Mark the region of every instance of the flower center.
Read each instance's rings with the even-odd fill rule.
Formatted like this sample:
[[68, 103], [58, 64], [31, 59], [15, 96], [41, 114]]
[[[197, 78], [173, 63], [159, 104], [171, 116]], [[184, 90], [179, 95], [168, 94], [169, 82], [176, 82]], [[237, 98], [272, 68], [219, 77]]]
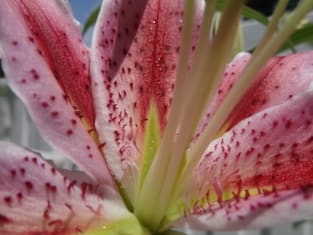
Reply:
[[196, 1], [185, 1], [184, 21], [179, 61], [173, 100], [169, 111], [168, 122], [160, 143], [150, 167], [145, 174], [134, 205], [136, 215], [142, 223], [150, 228], [154, 232], [166, 227], [163, 220], [168, 208], [177, 205], [177, 201], [185, 194], [186, 179], [191, 176], [192, 171], [209, 144], [223, 128], [231, 112], [252, 83], [255, 76], [270, 57], [278, 50], [293, 31], [301, 19], [313, 6], [313, 1], [303, 1], [282, 27], [278, 28], [279, 20], [286, 7], [288, 1], [280, 1], [274, 13], [272, 20], [246, 68], [241, 74], [239, 81], [235, 84], [218, 109], [213, 115], [198, 138], [193, 141], [193, 137], [196, 131], [197, 127], [214, 95], [222, 77], [225, 66], [231, 56], [240, 22], [240, 14], [244, 1], [225, 1], [218, 29], [215, 35], [211, 36], [211, 26], [216, 6], [214, 1], [206, 1], [205, 10], [203, 16], [196, 48], [194, 53], [191, 49], [196, 16]]

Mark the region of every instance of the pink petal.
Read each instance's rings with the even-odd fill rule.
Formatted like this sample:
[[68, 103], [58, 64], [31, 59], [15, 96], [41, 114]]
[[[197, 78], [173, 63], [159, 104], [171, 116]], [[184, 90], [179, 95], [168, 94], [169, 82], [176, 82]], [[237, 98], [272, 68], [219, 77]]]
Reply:
[[[256, 113], [265, 109], [284, 102], [296, 95], [306, 90], [313, 81], [313, 67], [312, 63], [313, 53], [311, 50], [310, 52], [300, 53], [283, 56], [278, 56], [271, 59], [267, 64], [259, 73], [254, 83], [243, 98], [241, 100], [230, 117], [230, 127], [236, 124], [240, 121]], [[247, 56], [243, 56], [227, 67], [224, 74], [224, 79], [219, 89], [219, 105], [226, 95], [234, 83], [238, 78], [241, 71], [244, 67], [246, 63], [245, 62]]]
[[51, 235], [57, 234], [61, 235], [77, 233], [96, 226], [102, 226], [117, 219], [121, 216], [128, 214], [121, 201], [117, 192], [96, 184], [85, 176], [81, 174], [76, 178], [77, 173], [69, 177], [63, 175], [53, 166], [40, 158], [33, 153], [20, 148], [12, 144], [0, 141], [0, 233], [11, 235], [27, 235], [44, 234]]
[[[150, 0], [144, 8], [145, 1], [140, 1], [139, 7], [131, 1], [104, 1], [95, 34], [92, 50], [92, 56], [93, 88], [96, 106], [96, 126], [107, 157], [110, 167], [118, 179], [122, 178], [125, 171], [137, 168], [142, 149], [145, 124], [151, 103], [155, 104], [158, 112], [160, 125], [162, 131], [166, 124], [166, 118], [173, 92], [174, 87], [182, 23], [183, 9], [183, 0], [169, 1]], [[133, 38], [131, 44], [126, 40], [130, 34]], [[112, 158], [112, 156], [119, 156], [119, 158]]]
[[265, 227], [276, 224], [300, 220], [307, 216], [307, 218], [311, 218], [313, 209], [312, 198], [313, 200], [313, 189], [309, 187], [304, 189], [293, 190], [266, 195], [259, 195], [248, 199], [234, 200], [227, 201], [221, 205], [215, 205], [205, 210], [198, 208], [194, 208], [195, 210], [192, 215], [188, 215], [175, 223], [175, 226], [179, 227], [188, 225], [191, 228], [199, 230], [230, 230], [253, 229]]
[[239, 78], [239, 76], [242, 71], [250, 60], [251, 56], [249, 53], [241, 52], [243, 53], [240, 53], [233, 59], [231, 63], [227, 65], [225, 69], [224, 76], [208, 108], [205, 114], [201, 120], [199, 124], [196, 132], [193, 139], [197, 139], [200, 135], [210, 119], [215, 112], [221, 104], [224, 99], [234, 84]]
[[[13, 52], [20, 49], [20, 53], [25, 53], [25, 46], [33, 51], [32, 56], [27, 58], [33, 69], [29, 72], [35, 80], [42, 78], [37, 70], [36, 61], [40, 60], [44, 60], [57, 81], [64, 91], [70, 98], [72, 103], [79, 109], [84, 117], [93, 125], [94, 121], [94, 112], [90, 86], [89, 63], [89, 54], [88, 50], [83, 43], [78, 24], [74, 20], [70, 11], [64, 1], [56, 0], [51, 1], [37, 0], [28, 1], [18, 0], [6, 1], [7, 9], [6, 13], [2, 13], [3, 21], [2, 29], [5, 34], [2, 39], [6, 41], [7, 56], [10, 57], [8, 64], [14, 67], [21, 63], [21, 59], [20, 55]], [[14, 18], [7, 17], [13, 12], [18, 17]], [[23, 27], [22, 31], [18, 28]], [[24, 76], [28, 73], [25, 71]]]
[[[227, 210], [228, 201], [242, 201], [244, 197], [247, 203], [263, 200], [264, 196], [271, 195], [271, 197], [266, 197], [267, 202], [271, 202], [277, 193], [284, 193], [290, 191], [296, 192], [297, 198], [306, 198], [305, 189], [309, 188], [309, 195], [311, 195], [311, 186], [313, 183], [313, 92], [311, 91], [289, 100], [282, 104], [262, 111], [241, 122], [220, 138], [211, 143], [208, 148], [206, 153], [194, 171], [194, 178], [190, 183], [196, 185], [197, 189], [196, 195], [200, 193], [215, 198], [211, 203], [207, 212], [209, 213], [211, 207], [221, 204], [223, 210]], [[238, 213], [248, 213], [244, 207], [238, 207]], [[295, 211], [301, 203], [309, 204], [309, 202], [302, 200], [294, 199], [299, 202], [296, 207]], [[312, 216], [312, 211], [304, 210], [303, 216], [310, 212]], [[288, 204], [287, 210], [291, 210], [294, 205]], [[279, 211], [278, 213], [287, 213], [287, 211]], [[286, 202], [294, 202], [293, 198]], [[227, 220], [226, 216], [220, 219]], [[248, 223], [245, 219], [243, 223]], [[262, 216], [262, 213], [257, 215]], [[227, 198], [224, 197], [228, 194]]]
[[[108, 76], [112, 79], [116, 74], [120, 68], [121, 64], [124, 59], [129, 48], [135, 37], [141, 19], [148, 0], [137, 0], [135, 4], [132, 1], [119, 0], [115, 1], [103, 1], [101, 10], [98, 21], [94, 39], [97, 48], [95, 52], [97, 57], [95, 62], [107, 69], [106, 74]], [[107, 58], [103, 58], [106, 54]]]
[[[305, 91], [313, 80], [312, 71], [313, 73], [313, 67], [311, 62], [313, 55], [313, 51], [310, 52], [300, 53], [283, 56], [277, 56], [272, 58], [259, 73], [254, 83], [230, 115], [228, 125], [229, 129], [242, 120], [252, 115], [265, 109], [282, 103], [294, 96]], [[212, 115], [220, 105], [232, 87], [240, 77], [240, 74], [250, 60], [250, 54], [246, 53], [239, 53], [230, 64], [227, 65], [225, 69], [224, 76], [220, 84], [216, 94], [200, 124], [196, 133], [195, 138], [199, 136]]]
[[91, 175], [102, 182], [113, 184], [104, 160], [97, 147], [80, 121], [81, 113], [71, 105], [75, 103], [88, 120], [92, 121], [93, 117], [91, 113], [92, 107], [91, 95], [87, 88], [89, 83], [88, 72], [88, 52], [82, 43], [78, 28], [64, 2], [59, 0], [48, 1], [40, 0], [26, 1], [4, 0], [0, 9], [0, 43], [4, 56], [4, 68], [11, 87], [15, 90], [24, 102], [41, 132], [53, 145], [62, 150]]

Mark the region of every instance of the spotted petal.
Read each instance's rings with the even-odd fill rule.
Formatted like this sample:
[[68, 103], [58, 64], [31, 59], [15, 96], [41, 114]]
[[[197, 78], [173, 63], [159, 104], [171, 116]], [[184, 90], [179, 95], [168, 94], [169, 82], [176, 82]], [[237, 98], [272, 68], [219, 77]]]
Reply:
[[[92, 49], [92, 55], [93, 91], [95, 99], [96, 119], [96, 125], [104, 151], [107, 155], [107, 161], [114, 174], [120, 181], [137, 171], [142, 156], [143, 140], [147, 116], [153, 104], [156, 108], [159, 125], [162, 132], [166, 124], [168, 110], [173, 93], [182, 24], [183, 7], [183, 1], [168, 1], [150, 0], [144, 8], [145, 1], [139, 1], [139, 5], [133, 1], [104, 1], [101, 10], [101, 15], [97, 24]], [[125, 38], [133, 34], [136, 29], [131, 45], [125, 42]]]
[[23, 100], [41, 133], [55, 146], [62, 150], [91, 175], [99, 181], [106, 182], [113, 184], [105, 163], [96, 145], [81, 122], [82, 116], [92, 127], [94, 118], [94, 114], [90, 89], [89, 68], [89, 52], [83, 44], [79, 29], [64, 1], [58, 0], [49, 1], [39, 0], [26, 1], [20, 0], [4, 0], [0, 9], [0, 46], [3, 52], [3, 61], [4, 69], [10, 85]]
[[218, 205], [215, 205], [206, 210], [196, 209], [197, 212], [175, 223], [176, 226], [186, 226], [187, 223], [190, 228], [202, 230], [231, 230], [254, 229], [271, 226], [271, 225], [293, 221], [302, 220], [305, 218], [312, 219], [312, 212], [313, 208], [312, 204], [313, 192], [313, 188], [304, 188], [302, 189], [286, 191], [273, 194], [255, 196], [246, 200], [242, 199], [238, 201], [234, 200], [225, 202], [222, 206]]
[[67, 173], [66, 176], [61, 173], [52, 165], [48, 163], [33, 153], [9, 143], [4, 142], [0, 142], [0, 234], [15, 235], [28, 235], [43, 234], [47, 235], [58, 234], [70, 234], [82, 232], [100, 225], [104, 225], [128, 215], [128, 213], [119, 197], [118, 193], [109, 188], [104, 187], [96, 184], [89, 178], [81, 173]]
[[[240, 121], [252, 115], [265, 109], [282, 103], [286, 101], [299, 93], [306, 91], [313, 80], [313, 66], [311, 62], [313, 57], [313, 51], [308, 52], [292, 54], [285, 56], [277, 56], [268, 61], [267, 63], [257, 76], [253, 84], [248, 91], [242, 98], [231, 115], [229, 126], [231, 127]], [[217, 106], [220, 104], [230, 89], [239, 77], [241, 70], [244, 68], [248, 61], [249, 55], [243, 55], [237, 59], [226, 68], [223, 81], [219, 89], [219, 99]]]
[[212, 116], [216, 111], [221, 104], [224, 99], [227, 95], [234, 84], [239, 78], [241, 76], [239, 76], [242, 71], [250, 60], [251, 56], [249, 53], [242, 52], [242, 53], [237, 54], [230, 64], [227, 65], [224, 72], [222, 81], [220, 83], [216, 92], [216, 93], [212, 99], [205, 114], [202, 118], [198, 126], [197, 130], [195, 134], [194, 139], [198, 138], [208, 123], [208, 122]]
[[[292, 54], [285, 56], [278, 56], [271, 58], [258, 74], [253, 84], [242, 98], [230, 115], [227, 124], [229, 129], [242, 120], [258, 112], [275, 105], [281, 104], [299, 93], [306, 91], [313, 80], [313, 74], [312, 76], [313, 67], [311, 62], [313, 55], [313, 51], [301, 53]], [[239, 53], [230, 64], [226, 66], [223, 77], [216, 94], [199, 126], [195, 137], [198, 137], [210, 119], [212, 115], [218, 108], [233, 86], [240, 77], [240, 74], [247, 65], [251, 57], [251, 55], [247, 53]]]
[[[280, 105], [265, 110], [245, 119], [224, 135], [210, 144], [205, 154], [194, 172], [194, 179], [191, 183], [197, 186], [196, 195], [203, 195], [203, 198], [199, 198], [190, 212], [191, 214], [184, 220], [198, 228], [207, 229], [227, 229], [265, 226], [275, 223], [295, 220], [305, 216], [312, 216], [313, 154], [313, 91], [308, 91]], [[273, 217], [277, 219], [268, 219]]]

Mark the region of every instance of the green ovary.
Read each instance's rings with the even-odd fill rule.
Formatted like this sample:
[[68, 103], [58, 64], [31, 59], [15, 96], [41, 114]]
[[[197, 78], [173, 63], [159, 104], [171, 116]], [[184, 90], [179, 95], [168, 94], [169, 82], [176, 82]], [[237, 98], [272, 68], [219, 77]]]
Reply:
[[106, 226], [101, 227], [96, 229], [93, 229], [83, 234], [86, 235], [183, 235], [183, 233], [177, 231], [169, 230], [168, 230], [161, 234], [154, 234], [150, 233], [148, 229], [141, 225], [140, 223], [135, 216], [130, 216], [130, 217], [114, 222]]
[[151, 235], [149, 231], [146, 229], [140, 224], [135, 216], [130, 216], [130, 217], [114, 222], [106, 226], [91, 230], [84, 234], [85, 235]]

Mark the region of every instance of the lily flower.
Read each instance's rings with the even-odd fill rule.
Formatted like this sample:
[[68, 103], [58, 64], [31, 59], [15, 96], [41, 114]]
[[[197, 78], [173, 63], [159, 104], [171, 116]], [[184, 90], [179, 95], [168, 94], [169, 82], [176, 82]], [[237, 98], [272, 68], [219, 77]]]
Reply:
[[8, 142], [0, 142], [0, 233], [11, 235], [61, 235], [78, 234], [93, 235], [120, 234], [178, 234], [172, 228], [188, 224], [190, 228], [208, 230], [223, 230], [264, 227], [276, 223], [293, 221], [313, 215], [313, 96], [312, 85], [313, 79], [312, 52], [270, 58], [279, 48], [301, 19], [313, 6], [313, 1], [304, 0], [285, 23], [279, 28], [279, 19], [288, 1], [280, 1], [265, 35], [254, 54], [241, 53], [228, 65], [239, 22], [243, 1], [226, 1], [216, 34], [212, 35], [211, 25], [215, 9], [215, 1], [151, 0], [125, 0], [103, 1], [90, 50], [84, 45], [78, 24], [65, 0], [2, 0], [0, 11], [0, 44], [6, 76], [11, 87], [22, 100], [44, 138], [74, 161], [84, 171], [69, 171], [60, 169], [41, 158], [38, 154]]

